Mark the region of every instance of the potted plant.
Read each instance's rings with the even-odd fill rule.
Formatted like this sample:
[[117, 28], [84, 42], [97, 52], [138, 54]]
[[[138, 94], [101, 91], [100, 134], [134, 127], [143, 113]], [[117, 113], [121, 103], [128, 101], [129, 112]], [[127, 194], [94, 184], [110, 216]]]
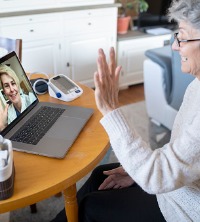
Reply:
[[116, 3], [120, 3], [121, 5], [120, 9], [119, 7], [118, 20], [117, 31], [119, 34], [123, 34], [127, 33], [129, 25], [131, 20], [131, 16], [128, 16], [128, 11], [133, 10], [134, 10], [137, 15], [140, 12], [146, 12], [148, 8], [148, 3], [144, 0], [116, 0]]

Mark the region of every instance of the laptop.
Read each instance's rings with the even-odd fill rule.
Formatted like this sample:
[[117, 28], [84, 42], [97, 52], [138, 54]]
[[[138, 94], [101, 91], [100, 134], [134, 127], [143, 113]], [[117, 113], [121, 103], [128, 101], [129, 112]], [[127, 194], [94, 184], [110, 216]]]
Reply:
[[[8, 110], [8, 125], [2, 128], [0, 134], [4, 137], [11, 140], [13, 145], [13, 149], [19, 151], [55, 158], [64, 158], [66, 154], [74, 142], [89, 119], [92, 115], [94, 111], [92, 108], [87, 108], [76, 106], [67, 105], [44, 102], [39, 102], [38, 98], [30, 82], [27, 77], [25, 72], [15, 52], [11, 52], [0, 59], [0, 70], [9, 69], [13, 70], [17, 77], [10, 80], [13, 87], [18, 85], [17, 89], [20, 93], [22, 108], [21, 113], [16, 109], [14, 105], [17, 93], [13, 91], [10, 96], [6, 91], [6, 87], [2, 88], [0, 83], [0, 104], [5, 110], [6, 103], [10, 103]], [[34, 121], [39, 122], [39, 126], [36, 125]], [[46, 129], [46, 133], [42, 131]], [[40, 113], [45, 112], [45, 115]], [[51, 122], [49, 127], [49, 122]]]

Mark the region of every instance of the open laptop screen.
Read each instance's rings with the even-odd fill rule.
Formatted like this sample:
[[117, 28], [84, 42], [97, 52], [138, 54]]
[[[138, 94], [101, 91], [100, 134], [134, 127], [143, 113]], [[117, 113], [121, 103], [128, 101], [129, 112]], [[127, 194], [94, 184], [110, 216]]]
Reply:
[[19, 60], [15, 52], [12, 52], [7, 55], [1, 58], [0, 59], [0, 116], [1, 114], [0, 123], [0, 133], [3, 135], [9, 131], [9, 129], [13, 127], [30, 109], [32, 109], [38, 101], [37, 97], [34, 91]]

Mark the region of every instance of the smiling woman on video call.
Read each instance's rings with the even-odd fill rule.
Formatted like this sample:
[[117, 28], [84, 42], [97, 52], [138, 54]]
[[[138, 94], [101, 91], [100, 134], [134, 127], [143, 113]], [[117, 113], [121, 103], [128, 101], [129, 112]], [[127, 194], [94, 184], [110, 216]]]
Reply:
[[9, 66], [0, 64], [0, 87], [2, 88], [5, 95], [9, 101], [9, 105], [7, 103], [4, 109], [0, 101], [0, 114], [1, 118], [0, 125], [0, 131], [1, 131], [18, 116], [22, 112], [36, 99], [33, 93], [29, 92], [29, 94], [27, 95], [23, 93], [20, 84], [19, 80], [16, 74]]
[[[97, 64], [98, 69], [94, 76], [95, 86], [95, 97], [97, 106], [103, 115], [103, 117], [100, 121], [109, 136], [110, 142], [115, 153], [120, 163], [100, 166], [95, 169], [90, 177], [79, 191], [77, 196], [79, 207], [79, 222], [123, 222], [196, 222], [200, 222], [200, 0], [173, 0], [168, 12], [169, 18], [178, 22], [178, 34], [174, 34], [174, 42], [171, 48], [179, 52], [181, 61], [181, 68], [183, 72], [190, 73], [196, 77], [190, 84], [186, 90], [182, 104], [175, 119], [169, 143], [157, 149], [153, 150], [143, 141], [141, 136], [129, 125], [129, 120], [123, 115], [118, 103], [118, 83], [121, 67], [116, 67], [115, 60], [115, 53], [113, 47], [110, 51], [110, 62], [108, 65], [104, 53], [100, 48]], [[53, 221], [67, 221], [63, 211]]]

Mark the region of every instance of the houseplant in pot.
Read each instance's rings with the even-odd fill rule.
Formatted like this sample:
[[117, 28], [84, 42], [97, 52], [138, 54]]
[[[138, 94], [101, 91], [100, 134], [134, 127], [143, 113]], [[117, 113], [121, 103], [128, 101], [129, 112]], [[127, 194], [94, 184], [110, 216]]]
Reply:
[[116, 3], [120, 3], [121, 5], [120, 9], [119, 7], [118, 19], [117, 30], [118, 34], [123, 34], [127, 33], [130, 22], [131, 20], [131, 16], [127, 14], [132, 10], [137, 14], [140, 12], [146, 12], [148, 8], [148, 3], [144, 0], [116, 0]]

